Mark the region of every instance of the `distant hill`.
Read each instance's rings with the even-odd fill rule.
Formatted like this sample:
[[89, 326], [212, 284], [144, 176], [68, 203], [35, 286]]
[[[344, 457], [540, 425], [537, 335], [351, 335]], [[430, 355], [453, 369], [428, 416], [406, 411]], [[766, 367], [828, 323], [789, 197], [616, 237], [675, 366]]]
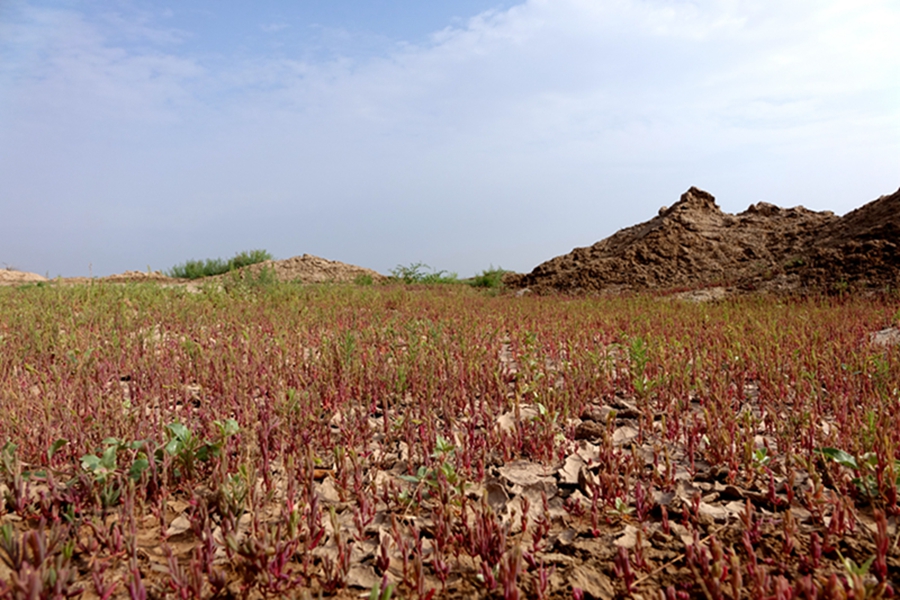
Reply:
[[830, 211], [818, 212], [799, 207], [783, 208], [761, 202], [736, 215], [722, 212], [711, 193], [692, 187], [671, 208], [662, 208], [657, 216], [643, 223], [626, 228], [595, 244], [546, 261], [527, 274], [509, 274], [503, 281], [512, 288], [529, 288], [534, 291], [609, 292], [726, 286], [744, 289], [794, 290], [806, 287], [830, 287], [879, 288], [900, 286], [900, 190], [889, 196], [884, 196], [840, 218]]

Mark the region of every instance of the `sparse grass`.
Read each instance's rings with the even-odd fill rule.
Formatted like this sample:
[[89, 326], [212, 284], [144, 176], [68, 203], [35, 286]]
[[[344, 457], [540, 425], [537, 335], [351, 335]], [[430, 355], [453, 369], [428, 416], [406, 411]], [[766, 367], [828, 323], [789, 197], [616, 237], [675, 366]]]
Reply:
[[279, 282], [274, 269], [265, 267], [257, 270], [250, 270], [242, 271], [232, 270], [222, 283], [225, 290], [231, 292], [256, 292], [265, 291], [276, 286]]
[[243, 251], [226, 261], [220, 258], [201, 260], [189, 260], [182, 264], [176, 265], [165, 273], [170, 277], [186, 279], [197, 279], [221, 274], [236, 270], [240, 268], [272, 259], [272, 255], [265, 250], [257, 249], [248, 251]]
[[[888, 598], [900, 577], [896, 539], [900, 464], [900, 347], [872, 346], [868, 335], [900, 319], [895, 298], [857, 297], [789, 299], [750, 297], [697, 305], [649, 297], [491, 297], [465, 286], [304, 286], [253, 278], [245, 288], [236, 274], [234, 287], [203, 285], [200, 293], [148, 284], [0, 288], [0, 597], [133, 597], [359, 597], [363, 588], [380, 598], [573, 598], [572, 580], [589, 576], [611, 589], [606, 596], [658, 598]], [[629, 547], [615, 545], [628, 534], [635, 540]]]

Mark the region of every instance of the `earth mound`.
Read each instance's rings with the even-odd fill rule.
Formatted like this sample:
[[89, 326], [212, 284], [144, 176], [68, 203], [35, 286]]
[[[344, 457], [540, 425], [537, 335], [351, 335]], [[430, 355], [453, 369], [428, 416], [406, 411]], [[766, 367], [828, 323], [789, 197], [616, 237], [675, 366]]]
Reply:
[[35, 273], [25, 272], [10, 268], [0, 269], [0, 285], [17, 285], [47, 281], [45, 277]]
[[[242, 278], [248, 274], [257, 275], [264, 269], [272, 270], [279, 281], [294, 281], [304, 283], [334, 283], [353, 282], [361, 278], [369, 277], [374, 284], [382, 281], [387, 278], [373, 270], [337, 261], [330, 260], [307, 254], [282, 260], [269, 260], [242, 268], [238, 272]], [[227, 277], [230, 275], [226, 274], [218, 277]]]
[[821, 237], [807, 254], [807, 264], [800, 274], [807, 285], [845, 286], [880, 288], [900, 286], [900, 194], [900, 190], [892, 194], [881, 197], [849, 213], [824, 230]]
[[99, 281], [114, 283], [130, 283], [153, 282], [176, 282], [181, 280], [173, 278], [167, 276], [160, 271], [145, 272], [139, 271], [129, 271], [118, 274], [116, 274], [100, 278]]
[[610, 292], [727, 286], [745, 289], [792, 290], [807, 286], [833, 287], [840, 284], [868, 287], [897, 286], [900, 281], [900, 256], [896, 245], [900, 236], [900, 192], [880, 198], [840, 218], [829, 211], [818, 212], [799, 207], [785, 209], [762, 201], [735, 215], [722, 212], [711, 193], [692, 187], [670, 208], [664, 208], [651, 220], [622, 230], [586, 248], [579, 248], [541, 264], [528, 274], [510, 274], [503, 280], [510, 288], [531, 288], [535, 291]]

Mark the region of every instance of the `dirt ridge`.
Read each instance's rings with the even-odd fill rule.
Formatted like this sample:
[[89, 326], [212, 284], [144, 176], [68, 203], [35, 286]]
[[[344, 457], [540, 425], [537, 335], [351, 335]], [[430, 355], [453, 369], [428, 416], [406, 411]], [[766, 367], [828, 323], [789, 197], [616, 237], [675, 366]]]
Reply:
[[723, 212], [709, 193], [691, 186], [671, 208], [663, 207], [655, 218], [622, 230], [596, 243], [546, 261], [527, 274], [509, 274], [504, 281], [509, 287], [539, 291], [591, 292], [610, 293], [625, 291], [692, 289], [713, 286], [777, 291], [816, 287], [896, 287], [900, 282], [900, 191], [884, 196], [840, 218], [830, 211], [813, 211], [800, 206], [785, 209], [762, 201], [735, 215]]

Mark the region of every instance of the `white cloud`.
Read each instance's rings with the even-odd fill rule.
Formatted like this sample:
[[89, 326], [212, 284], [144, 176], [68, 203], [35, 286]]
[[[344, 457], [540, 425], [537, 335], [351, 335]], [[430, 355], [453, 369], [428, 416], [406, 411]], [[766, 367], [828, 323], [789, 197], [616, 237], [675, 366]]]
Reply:
[[[30, 11], [18, 24], [2, 26], [15, 58], [0, 74], [7, 117], [1, 117], [0, 184], [91, 222], [141, 222], [158, 230], [193, 232], [199, 246], [214, 239], [199, 224], [213, 214], [223, 236], [245, 231], [269, 232], [269, 242], [251, 243], [284, 254], [316, 250], [385, 270], [398, 262], [421, 260], [464, 273], [492, 263], [520, 269], [647, 217], [692, 184], [708, 187], [731, 210], [762, 198], [785, 204], [803, 203], [843, 211], [896, 187], [896, 157], [900, 151], [900, 49], [893, 40], [900, 24], [900, 8], [888, 1], [815, 1], [533, 0], [507, 10], [489, 12], [435, 33], [426, 45], [400, 45], [386, 55], [344, 54], [327, 60], [270, 55], [266, 49], [244, 49], [236, 56], [189, 54], [181, 47], [190, 34], [156, 24], [148, 14], [90, 19], [74, 11]], [[288, 223], [299, 223], [309, 247], [298, 247]], [[193, 253], [180, 246], [170, 263]], [[141, 252], [156, 252], [149, 236]], [[21, 220], [35, 216], [20, 207]], [[279, 23], [259, 26], [272, 33]]]

